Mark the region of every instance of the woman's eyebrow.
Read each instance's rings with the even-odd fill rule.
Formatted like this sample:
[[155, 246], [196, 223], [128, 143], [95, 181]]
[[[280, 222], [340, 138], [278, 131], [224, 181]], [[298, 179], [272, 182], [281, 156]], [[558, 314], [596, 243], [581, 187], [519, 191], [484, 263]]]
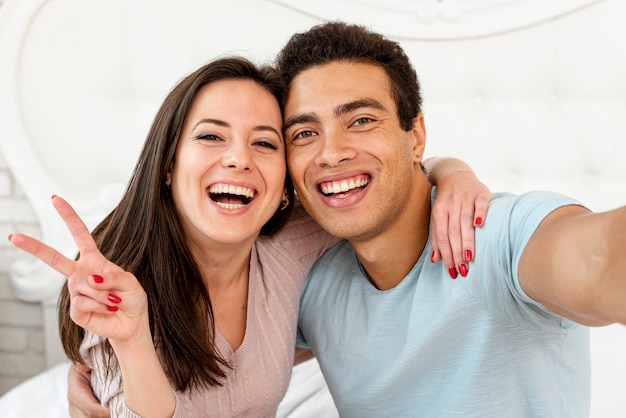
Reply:
[[193, 130], [199, 126], [199, 125], [204, 123], [208, 123], [224, 127], [229, 127], [230, 125], [226, 122], [221, 120], [209, 118], [204, 118], [200, 120], [193, 126], [192, 130]]
[[[203, 118], [196, 123], [191, 130], [195, 130], [200, 124], [207, 123], [212, 124], [223, 127], [230, 127], [230, 124], [222, 120], [210, 118]], [[253, 128], [254, 131], [269, 131], [274, 133], [279, 136], [281, 136], [281, 134], [278, 130], [273, 127], [269, 125], [258, 125]]]

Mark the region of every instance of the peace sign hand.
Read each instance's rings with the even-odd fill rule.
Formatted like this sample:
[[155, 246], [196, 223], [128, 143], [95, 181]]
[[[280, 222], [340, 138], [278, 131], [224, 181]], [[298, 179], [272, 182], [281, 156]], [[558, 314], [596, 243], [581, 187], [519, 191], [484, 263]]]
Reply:
[[106, 259], [100, 251], [84, 223], [71, 206], [62, 198], [53, 196], [52, 204], [65, 223], [75, 242], [80, 253], [80, 257], [78, 261], [67, 258], [56, 250], [34, 238], [21, 234], [10, 235], [9, 240], [13, 245], [33, 255], [67, 278], [70, 301], [70, 317], [78, 325], [95, 334], [109, 339], [112, 344], [129, 342], [149, 335], [148, 308], [147, 298], [145, 292], [134, 275]]

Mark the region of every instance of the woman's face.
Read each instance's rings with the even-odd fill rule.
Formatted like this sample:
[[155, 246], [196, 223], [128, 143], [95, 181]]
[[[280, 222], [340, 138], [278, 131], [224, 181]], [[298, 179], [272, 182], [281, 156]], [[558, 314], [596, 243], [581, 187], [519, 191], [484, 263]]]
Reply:
[[286, 173], [285, 150], [282, 134], [282, 117], [279, 106], [274, 96], [258, 84], [250, 80], [221, 80], [204, 86], [197, 95], [186, 117], [179, 141], [171, 174], [171, 188], [174, 202], [190, 245], [201, 250], [223, 244], [251, 243], [258, 235], [262, 227], [274, 214], [281, 203]]

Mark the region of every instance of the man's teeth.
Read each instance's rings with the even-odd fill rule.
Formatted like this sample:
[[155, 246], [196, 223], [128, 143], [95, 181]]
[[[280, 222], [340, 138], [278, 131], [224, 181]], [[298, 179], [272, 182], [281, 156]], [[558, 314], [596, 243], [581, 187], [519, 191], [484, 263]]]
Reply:
[[344, 193], [354, 189], [359, 188], [366, 186], [369, 182], [369, 178], [352, 178], [352, 179], [333, 182], [322, 183], [320, 186], [322, 193], [326, 195]]
[[209, 189], [210, 194], [228, 194], [238, 196], [243, 196], [250, 199], [254, 196], [254, 190], [247, 187], [238, 186], [223, 184], [212, 185]]

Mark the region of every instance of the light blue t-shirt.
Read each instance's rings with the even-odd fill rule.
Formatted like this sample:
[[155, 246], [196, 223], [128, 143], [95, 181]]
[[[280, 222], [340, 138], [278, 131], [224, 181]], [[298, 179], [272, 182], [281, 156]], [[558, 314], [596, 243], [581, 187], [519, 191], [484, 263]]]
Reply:
[[518, 283], [517, 268], [524, 247], [540, 222], [557, 207], [579, 203], [551, 192], [533, 192], [524, 195], [496, 194], [490, 205], [486, 225], [476, 230], [476, 258], [470, 265], [468, 277], [452, 280], [441, 262], [434, 264], [429, 260], [432, 251], [429, 241], [415, 266], [399, 285], [388, 291], [377, 290], [367, 279], [349, 243], [343, 242], [330, 249], [314, 266], [307, 279], [301, 301], [298, 342], [302, 346], [310, 346], [318, 359], [341, 417], [377, 418], [386, 417], [588, 417], [590, 405], [590, 362], [588, 329], [550, 312], [525, 294]]

